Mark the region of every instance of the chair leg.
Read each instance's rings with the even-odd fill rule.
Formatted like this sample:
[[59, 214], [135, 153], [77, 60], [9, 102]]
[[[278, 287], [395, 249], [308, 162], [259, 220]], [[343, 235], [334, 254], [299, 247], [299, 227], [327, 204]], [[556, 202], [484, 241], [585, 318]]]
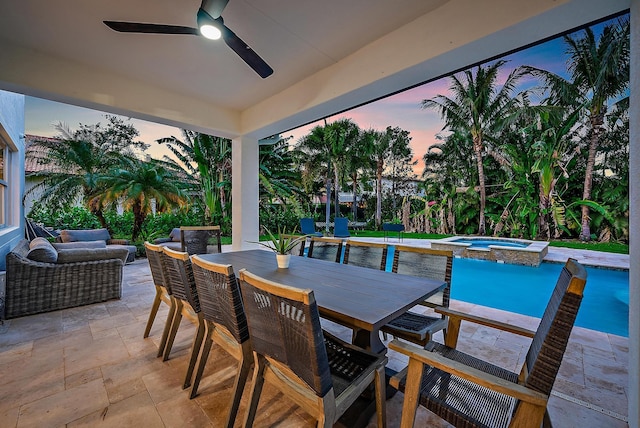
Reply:
[[208, 322], [206, 322], [205, 327], [206, 331], [204, 341], [202, 348], [200, 352], [198, 365], [190, 394], [190, 399], [195, 398], [204, 369], [206, 365], [211, 348], [213, 344], [212, 335], [214, 327]]
[[386, 403], [385, 374], [385, 370], [384, 366], [381, 366], [376, 369], [375, 378], [375, 393], [377, 416], [377, 424], [378, 428], [386, 428]]
[[177, 300], [171, 296], [171, 302], [165, 325], [162, 336], [157, 355], [157, 357], [163, 356], [171, 328], [174, 316], [175, 316], [177, 304]]
[[183, 390], [184, 389], [188, 388], [191, 384], [192, 377], [198, 356], [200, 352], [203, 339], [205, 332], [205, 320], [201, 311], [198, 315], [198, 326], [195, 335], [192, 347], [190, 359], [183, 386]]
[[238, 365], [238, 371], [234, 385], [233, 394], [231, 405], [227, 419], [226, 428], [233, 428], [234, 422], [235, 421], [246, 382], [251, 366], [251, 359], [247, 358], [249, 353], [243, 353], [243, 356]]
[[413, 428], [420, 394], [420, 388], [422, 381], [423, 364], [419, 360], [410, 359], [406, 378], [407, 382], [405, 387], [403, 407], [402, 406], [401, 428]]
[[264, 378], [263, 376], [266, 362], [264, 357], [259, 355], [254, 352], [254, 363], [255, 363], [252, 381], [252, 387], [249, 400], [249, 407], [246, 414], [243, 426], [245, 428], [252, 428], [261, 392], [264, 382]]
[[163, 361], [167, 361], [175, 339], [176, 334], [182, 319], [183, 302], [176, 298], [176, 310], [175, 314], [171, 323], [171, 327], [165, 348], [163, 354]]
[[162, 290], [157, 286], [155, 286], [156, 290], [156, 294], [154, 298], [151, 308], [149, 316], [145, 329], [144, 333], [143, 338], [147, 338], [149, 335], [151, 329], [159, 308], [161, 301], [161, 296]]

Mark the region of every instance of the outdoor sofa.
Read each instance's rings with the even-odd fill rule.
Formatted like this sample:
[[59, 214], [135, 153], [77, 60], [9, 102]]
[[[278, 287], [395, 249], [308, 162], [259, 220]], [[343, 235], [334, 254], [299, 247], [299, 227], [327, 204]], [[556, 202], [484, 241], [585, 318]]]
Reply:
[[92, 243], [96, 241], [101, 241], [111, 248], [126, 248], [129, 252], [126, 262], [129, 263], [134, 261], [137, 249], [135, 245], [130, 245], [129, 240], [125, 239], [112, 239], [109, 232], [105, 227], [100, 229], [63, 230], [62, 230], [57, 238], [58, 243], [77, 243], [78, 247], [83, 248], [89, 247], [87, 243]]
[[120, 299], [122, 290], [123, 267], [129, 253], [126, 248], [109, 246], [93, 243], [91, 248], [86, 247], [78, 248], [76, 244], [52, 244], [44, 238], [36, 238], [32, 241], [22, 240], [6, 257], [6, 274], [5, 319], [96, 303], [112, 299]]

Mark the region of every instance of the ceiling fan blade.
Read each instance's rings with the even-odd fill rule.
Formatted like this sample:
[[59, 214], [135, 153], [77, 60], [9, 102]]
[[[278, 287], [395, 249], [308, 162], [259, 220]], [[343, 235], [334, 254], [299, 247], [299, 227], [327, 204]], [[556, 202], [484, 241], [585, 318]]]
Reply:
[[[263, 78], [265, 78], [273, 74], [273, 69], [250, 47], [243, 41], [231, 30], [228, 27], [221, 23], [223, 29], [222, 36], [226, 44], [237, 54], [258, 74]], [[221, 17], [216, 20], [220, 22]]]
[[103, 21], [103, 23], [113, 30], [118, 32], [131, 33], [165, 34], [176, 34], [199, 35], [198, 29], [189, 27], [172, 25], [154, 24], [116, 21]]
[[213, 19], [220, 17], [223, 11], [228, 4], [229, 0], [202, 0], [201, 8], [207, 12]]

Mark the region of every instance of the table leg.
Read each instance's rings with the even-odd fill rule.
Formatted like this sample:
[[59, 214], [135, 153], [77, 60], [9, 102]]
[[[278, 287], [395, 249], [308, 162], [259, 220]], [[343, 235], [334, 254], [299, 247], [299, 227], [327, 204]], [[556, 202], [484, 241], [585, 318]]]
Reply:
[[383, 343], [380, 339], [379, 334], [379, 330], [372, 331], [368, 331], [363, 329], [354, 329], [353, 338], [353, 344], [364, 349], [370, 350], [375, 353], [381, 354], [386, 353], [386, 348]]

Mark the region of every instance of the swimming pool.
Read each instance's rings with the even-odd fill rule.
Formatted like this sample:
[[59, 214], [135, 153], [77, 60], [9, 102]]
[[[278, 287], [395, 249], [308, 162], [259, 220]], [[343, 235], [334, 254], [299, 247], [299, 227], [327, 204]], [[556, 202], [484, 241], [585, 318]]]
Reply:
[[[541, 318], [563, 264], [543, 263], [537, 268], [525, 266], [509, 265], [469, 259], [455, 259], [453, 264], [452, 285], [451, 292], [454, 299]], [[625, 271], [587, 267], [587, 282], [575, 325], [612, 334], [628, 337], [628, 324], [629, 308], [619, 296], [629, 292], [629, 272]]]
[[[563, 265], [554, 263], [543, 263], [538, 267], [496, 263], [488, 261], [460, 258], [455, 258], [453, 262], [452, 277], [451, 298], [480, 305], [540, 318], [542, 316]], [[624, 296], [629, 294], [629, 272], [625, 271], [587, 267], [587, 282], [575, 325], [581, 327], [621, 336], [628, 337], [628, 326], [629, 306], [624, 301]], [[391, 270], [392, 253], [390, 245], [390, 258], [387, 264], [387, 270]]]

